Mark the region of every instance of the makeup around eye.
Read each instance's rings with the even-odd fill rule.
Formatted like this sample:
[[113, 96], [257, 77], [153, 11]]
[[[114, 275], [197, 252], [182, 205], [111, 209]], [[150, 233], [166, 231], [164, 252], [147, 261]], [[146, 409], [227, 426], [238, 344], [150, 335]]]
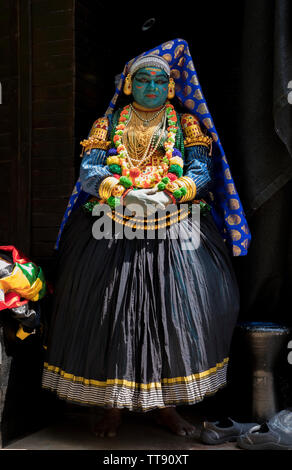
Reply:
[[147, 77], [135, 77], [136, 80], [141, 83], [150, 83], [152, 81], [160, 85], [162, 84], [166, 84], [167, 82], [167, 81], [163, 76], [162, 78], [156, 77], [155, 79], [151, 77], [151, 79]]

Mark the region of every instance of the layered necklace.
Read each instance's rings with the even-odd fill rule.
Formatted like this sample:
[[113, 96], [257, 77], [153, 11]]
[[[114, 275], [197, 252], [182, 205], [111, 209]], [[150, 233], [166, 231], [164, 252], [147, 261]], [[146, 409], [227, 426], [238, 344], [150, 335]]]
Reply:
[[[115, 130], [115, 134], [113, 140], [116, 150], [115, 154], [118, 157], [121, 168], [134, 168], [141, 167], [145, 160], [151, 156], [157, 149], [166, 130], [168, 131], [166, 139], [164, 143], [165, 155], [168, 159], [171, 158], [175, 142], [177, 127], [177, 118], [176, 113], [172, 104], [168, 103], [153, 116], [149, 119], [142, 120], [148, 123], [158, 117], [161, 112], [165, 110], [165, 111], [161, 127], [161, 122], [157, 125], [140, 160], [138, 165], [133, 163], [126, 146], [123, 142], [123, 137], [126, 129], [131, 119], [133, 110], [134, 108], [130, 105], [125, 106], [121, 112], [119, 120]], [[157, 139], [157, 135], [161, 128], [160, 136]], [[135, 109], [135, 114], [139, 114], [136, 111]], [[112, 162], [108, 162], [109, 165]], [[154, 143], [156, 138], [156, 143]]]
[[[166, 118], [165, 107], [156, 112], [150, 119], [145, 119], [135, 112], [133, 107], [130, 110], [130, 118], [124, 130], [122, 141], [127, 150], [127, 155], [126, 157], [130, 167], [138, 167], [142, 168], [147, 161], [149, 160], [159, 147], [166, 131]], [[145, 126], [145, 120], [146, 122], [147, 126]]]

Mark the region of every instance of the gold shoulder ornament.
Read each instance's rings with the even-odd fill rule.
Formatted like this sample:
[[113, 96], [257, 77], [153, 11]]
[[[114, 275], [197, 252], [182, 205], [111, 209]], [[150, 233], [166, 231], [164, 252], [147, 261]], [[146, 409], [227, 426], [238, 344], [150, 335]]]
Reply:
[[80, 156], [83, 157], [84, 152], [90, 151], [90, 150], [95, 148], [100, 149], [107, 150], [110, 146], [111, 142], [107, 140], [108, 135], [108, 131], [109, 125], [108, 118], [103, 117], [96, 120], [93, 125], [90, 132], [88, 139], [83, 139], [80, 143], [83, 148]]
[[190, 114], [183, 114], [181, 121], [182, 128], [185, 140], [184, 141], [184, 147], [188, 147], [196, 145], [202, 145], [210, 148], [212, 142], [212, 138], [204, 134], [201, 129], [199, 121], [194, 115]]

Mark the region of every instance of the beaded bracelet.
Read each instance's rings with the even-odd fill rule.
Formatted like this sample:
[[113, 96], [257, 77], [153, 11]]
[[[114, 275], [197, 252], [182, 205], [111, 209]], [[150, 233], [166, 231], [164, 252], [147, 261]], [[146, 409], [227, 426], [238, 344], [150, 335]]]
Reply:
[[161, 181], [157, 186], [159, 190], [163, 190], [161, 191], [167, 190], [172, 193], [172, 196], [177, 200], [182, 198], [182, 196], [186, 195], [188, 190], [184, 187], [179, 187], [179, 185], [177, 185], [175, 180], [171, 182], [169, 177], [163, 177]]
[[[121, 197], [122, 197], [124, 193], [120, 196], [119, 194], [118, 196], [112, 195], [109, 197], [108, 197], [106, 201], [110, 207], [114, 209], [115, 207], [120, 205], [121, 203]], [[118, 184], [124, 186], [125, 189], [131, 188], [133, 184], [132, 183], [131, 179], [125, 176], [120, 176], [118, 180]]]

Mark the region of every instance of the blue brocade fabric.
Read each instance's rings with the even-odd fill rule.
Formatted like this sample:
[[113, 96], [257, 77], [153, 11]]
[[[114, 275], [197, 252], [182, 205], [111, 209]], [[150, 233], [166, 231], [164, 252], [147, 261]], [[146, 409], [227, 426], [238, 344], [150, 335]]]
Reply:
[[[125, 66], [113, 98], [104, 116], [110, 117], [114, 111], [117, 100], [121, 92], [124, 81], [130, 67], [139, 57], [151, 54], [162, 56], [168, 61], [171, 69], [171, 76], [175, 79], [176, 89], [176, 95], [186, 112], [194, 114], [199, 120], [201, 127], [213, 138], [212, 151], [213, 179], [212, 186], [213, 199], [212, 204], [212, 214], [221, 235], [234, 256], [246, 255], [249, 247], [251, 236], [242, 205], [234, 183], [226, 157], [211, 115], [201, 89], [187, 42], [182, 39], [174, 39], [144, 53], [128, 62]], [[184, 174], [190, 172], [197, 175], [198, 191], [204, 186], [205, 191], [208, 187], [205, 170], [207, 170], [203, 154], [192, 160], [192, 151], [188, 151], [186, 157], [186, 170]], [[74, 188], [61, 224], [56, 244], [57, 250], [63, 228], [71, 212], [85, 202], [89, 194], [82, 190], [80, 177]], [[94, 184], [89, 188], [94, 189]]]
[[184, 168], [184, 175], [189, 177], [195, 182], [196, 186], [196, 199], [206, 198], [212, 188], [212, 160], [209, 155], [209, 148], [202, 146], [194, 146], [185, 149]]
[[82, 187], [86, 192], [100, 198], [102, 197], [99, 194], [99, 188], [100, 184], [105, 177], [113, 175], [106, 164], [106, 151], [101, 149], [92, 149], [89, 154], [85, 153], [80, 168], [80, 179]]

